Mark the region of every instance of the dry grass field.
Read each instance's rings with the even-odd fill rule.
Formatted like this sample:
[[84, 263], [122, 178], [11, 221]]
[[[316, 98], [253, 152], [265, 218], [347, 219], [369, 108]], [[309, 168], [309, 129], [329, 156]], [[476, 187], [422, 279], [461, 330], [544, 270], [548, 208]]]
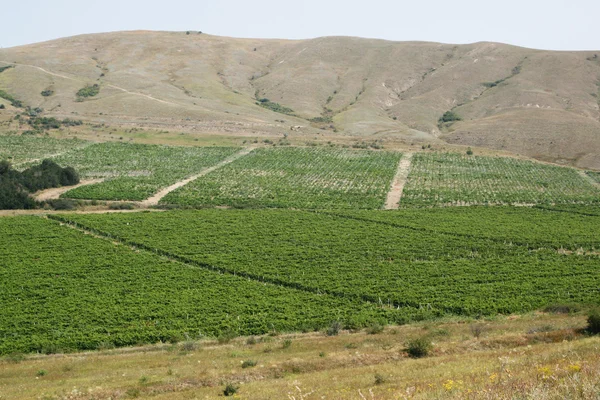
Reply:
[[[188, 341], [176, 344], [159, 344], [136, 348], [113, 349], [73, 354], [10, 356], [0, 361], [0, 399], [117, 399], [140, 398], [167, 399], [201, 399], [224, 398], [224, 390], [229, 383], [238, 390], [232, 398], [247, 399], [597, 399], [600, 394], [600, 339], [578, 333], [586, 323], [583, 315], [533, 313], [482, 320], [450, 320], [420, 323], [354, 332], [343, 331], [333, 337], [321, 332], [303, 334], [237, 338], [230, 341], [220, 340]], [[424, 336], [434, 344], [429, 356], [411, 359], [406, 351], [406, 341]]]

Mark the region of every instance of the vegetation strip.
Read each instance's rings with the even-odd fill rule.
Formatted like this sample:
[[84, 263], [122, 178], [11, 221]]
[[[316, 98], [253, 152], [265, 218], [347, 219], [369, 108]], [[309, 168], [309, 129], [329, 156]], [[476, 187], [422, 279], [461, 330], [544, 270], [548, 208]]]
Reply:
[[[565, 224], [566, 234], [549, 235], [547, 229], [554, 215], [546, 215], [540, 229], [536, 228], [535, 215], [528, 209], [518, 231], [501, 229], [492, 232], [492, 236], [514, 237], [517, 241], [530, 241], [536, 244], [535, 250], [513, 244], [481, 238], [468, 238], [433, 232], [425, 232], [342, 218], [313, 212], [285, 210], [201, 210], [129, 215], [66, 215], [65, 219], [106, 232], [118, 237], [191, 260], [218, 266], [237, 274], [241, 272], [322, 293], [337, 294], [365, 300], [392, 308], [398, 305], [414, 306], [426, 318], [446, 313], [466, 315], [524, 312], [555, 302], [567, 301], [596, 303], [599, 280], [598, 256], [573, 254], [560, 254], [554, 249], [566, 241], [571, 247], [583, 243], [585, 247], [598, 248], [598, 234], [587, 235], [582, 229], [595, 223], [589, 219], [581, 229]], [[361, 211], [375, 219], [392, 217], [397, 212]], [[443, 229], [450, 229], [468, 219], [468, 215], [450, 221]], [[486, 218], [474, 226], [475, 233], [485, 228]], [[511, 221], [517, 221], [522, 209], [516, 209]], [[491, 213], [501, 212], [496, 218], [503, 218], [504, 209], [496, 208]], [[412, 319], [407, 308], [400, 312]], [[421, 223], [427, 223], [436, 219], [424, 218]], [[533, 227], [532, 234], [527, 236], [529, 226]]]
[[[114, 240], [124, 245], [137, 249], [143, 250], [179, 262], [183, 264], [190, 265], [216, 272], [242, 277], [261, 283], [265, 283], [289, 289], [292, 289], [314, 294], [331, 296], [353, 300], [359, 300], [368, 303], [381, 303], [381, 299], [375, 296], [363, 295], [350, 295], [345, 293], [316, 288], [267, 276], [250, 273], [243, 271], [229, 269], [187, 258], [158, 248], [154, 248], [138, 242], [129, 240], [107, 232], [76, 222], [57, 214], [49, 214], [46, 218], [63, 223], [80, 231], [86, 233], [91, 233], [101, 238], [108, 240]], [[409, 302], [384, 303], [390, 308], [399, 308], [403, 307], [420, 308], [420, 304]]]
[[312, 331], [329, 326], [332, 321], [339, 321], [344, 326], [358, 328], [374, 322], [400, 323], [402, 312], [382, 308], [362, 302], [311, 293], [258, 282], [241, 277], [184, 264], [143, 250], [138, 251], [113, 240], [101, 239], [56, 221], [37, 217], [0, 218], [0, 230], [12, 233], [3, 240], [3, 250], [0, 254], [0, 279], [3, 283], [0, 300], [3, 312], [0, 316], [0, 355], [15, 352], [40, 352], [45, 354], [161, 342], [173, 342], [211, 337], [265, 334], [269, 332]]
[[[506, 239], [486, 238], [482, 238], [476, 235], [446, 232], [437, 231], [433, 229], [416, 227], [408, 225], [399, 224], [399, 223], [377, 220], [351, 215], [344, 214], [328, 211], [314, 211], [314, 212], [346, 219], [389, 226], [393, 227], [421, 232], [425, 232], [456, 237], [460, 237], [472, 239], [483, 239], [502, 244], [506, 244]], [[529, 250], [535, 250], [540, 249], [537, 247], [531, 247], [528, 243], [515, 241], [511, 241], [511, 244], [525, 247]]]

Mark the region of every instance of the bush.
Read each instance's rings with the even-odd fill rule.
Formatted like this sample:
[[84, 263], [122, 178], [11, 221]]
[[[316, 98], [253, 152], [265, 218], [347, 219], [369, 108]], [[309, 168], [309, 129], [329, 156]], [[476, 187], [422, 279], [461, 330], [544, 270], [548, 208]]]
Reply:
[[292, 344], [292, 340], [291, 339], [287, 339], [283, 341], [282, 348], [285, 349], [290, 348]]
[[378, 334], [383, 332], [384, 328], [384, 326], [378, 323], [375, 323], [370, 326], [366, 330], [368, 334]]
[[438, 122], [440, 123], [444, 123], [457, 121], [461, 121], [462, 119], [459, 115], [452, 111], [448, 111], [443, 114], [443, 116], [439, 118]]
[[590, 312], [587, 319], [588, 325], [586, 329], [589, 333], [594, 334], [600, 334], [600, 310], [598, 309], [597, 309]]
[[112, 210], [131, 210], [135, 208], [135, 205], [131, 203], [112, 203], [109, 205], [109, 209]]
[[249, 368], [253, 367], [257, 365], [257, 362], [253, 360], [244, 360], [242, 363], [242, 368]]
[[430, 354], [433, 346], [429, 338], [425, 337], [421, 337], [409, 341], [406, 345], [406, 350], [409, 356], [413, 358], [420, 358], [425, 357]]
[[5, 109], [5, 105], [4, 104], [0, 104], [0, 109]]
[[471, 148], [469, 147], [466, 152], [466, 154], [470, 156], [471, 155], [473, 155], [473, 152]]
[[326, 332], [327, 336], [337, 336], [342, 328], [342, 324], [338, 321], [335, 321], [331, 323]]
[[[258, 103], [257, 104], [272, 111], [285, 114], [292, 115], [294, 111], [290, 108], [286, 107], [274, 102], [272, 102], [267, 99], [260, 99]], [[265, 100], [267, 101], [262, 101]]]
[[95, 85], [88, 85], [77, 92], [77, 96], [78, 98], [82, 98], [93, 97], [99, 94], [100, 88], [101, 87], [97, 84], [93, 84]]
[[544, 308], [544, 312], [556, 314], [569, 314], [580, 311], [580, 307], [578, 305], [570, 304], [551, 304]]
[[13, 107], [19, 108], [23, 107], [23, 103], [19, 100], [15, 99], [13, 96], [2, 90], [0, 90], [0, 98], [3, 98], [9, 101]]
[[76, 208], [76, 204], [73, 200], [65, 199], [53, 199], [55, 200], [51, 200], [47, 201], [47, 205], [48, 204], [55, 210], [72, 210]]
[[384, 375], [377, 373], [376, 373], [374, 377], [375, 379], [375, 384], [378, 385], [382, 384], [386, 382], [386, 378]]
[[54, 91], [47, 89], [41, 92], [41, 94], [42, 96], [47, 97], [52, 96], [54, 93]]
[[237, 393], [238, 389], [239, 388], [231, 383], [228, 383], [223, 391], [223, 394], [226, 396], [232, 396]]

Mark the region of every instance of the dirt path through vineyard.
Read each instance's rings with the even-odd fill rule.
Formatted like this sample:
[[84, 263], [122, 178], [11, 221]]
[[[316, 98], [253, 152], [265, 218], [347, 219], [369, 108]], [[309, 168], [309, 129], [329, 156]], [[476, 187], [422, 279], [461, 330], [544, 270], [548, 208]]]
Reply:
[[187, 178], [161, 190], [151, 197], [139, 203], [143, 207], [150, 207], [158, 204], [160, 200], [171, 192], [186, 185], [191, 182], [232, 162], [250, 153], [256, 147], [248, 147], [243, 149], [239, 152], [232, 155], [215, 165], [211, 167], [206, 168], [197, 174]]
[[73, 189], [83, 186], [102, 182], [105, 178], [99, 178], [97, 179], [85, 180], [76, 185], [70, 186], [66, 186], [55, 188], [46, 189], [38, 192], [33, 195], [34, 199], [38, 201], [45, 201], [54, 199], [58, 199], [62, 194]]
[[411, 164], [413, 153], [404, 153], [399, 163], [397, 172], [392, 183], [391, 189], [388, 193], [385, 205], [385, 209], [389, 210], [392, 209], [398, 209], [400, 200], [402, 196], [403, 190], [410, 171]]

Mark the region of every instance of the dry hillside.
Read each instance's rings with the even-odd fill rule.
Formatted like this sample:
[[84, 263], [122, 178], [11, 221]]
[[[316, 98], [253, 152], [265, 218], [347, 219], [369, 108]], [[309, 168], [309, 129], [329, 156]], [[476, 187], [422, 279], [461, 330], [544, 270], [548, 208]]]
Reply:
[[[330, 37], [296, 41], [224, 38], [193, 32], [185, 33], [137, 31], [86, 35], [0, 50], [0, 66], [15, 65], [0, 73], [0, 88], [32, 107], [42, 107], [47, 115], [78, 118], [124, 126], [134, 124], [196, 132], [273, 133], [290, 132], [290, 126], [302, 126], [301, 131], [312, 134], [325, 129], [331, 134], [369, 138], [400, 138], [409, 141], [440, 141], [500, 149], [545, 160], [600, 170], [600, 56], [592, 52], [560, 52], [533, 50], [495, 43], [457, 45], [417, 42], [396, 42], [346, 37]], [[76, 93], [84, 86], [98, 84], [101, 90], [97, 96], [78, 99]], [[438, 118], [451, 109], [463, 120], [439, 127]], [[259, 99], [270, 99], [265, 105], [288, 107], [295, 116], [277, 113], [257, 104]], [[0, 99], [6, 106], [5, 114], [16, 111], [7, 100]]]

